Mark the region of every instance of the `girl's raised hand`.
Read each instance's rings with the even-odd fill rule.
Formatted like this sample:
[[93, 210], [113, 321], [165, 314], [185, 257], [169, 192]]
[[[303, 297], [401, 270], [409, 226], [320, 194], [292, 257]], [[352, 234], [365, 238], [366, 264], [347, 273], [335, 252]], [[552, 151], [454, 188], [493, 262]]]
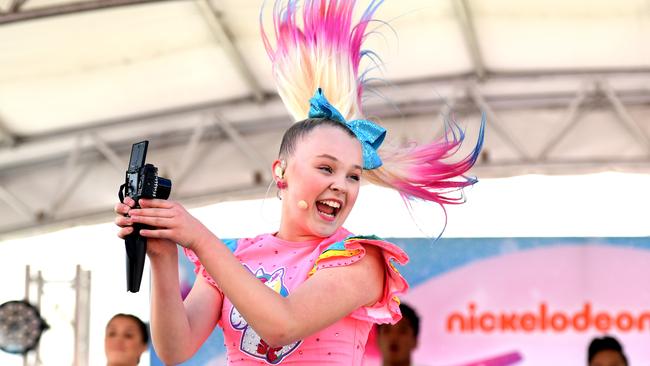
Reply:
[[[116, 213], [115, 224], [121, 228], [118, 232], [118, 237], [124, 239], [129, 235], [133, 233], [133, 229], [132, 225], [134, 222], [132, 218], [126, 215], [130, 215], [136, 202], [130, 197], [125, 197], [123, 203], [117, 203], [114, 208], [114, 212]], [[176, 253], [176, 244], [167, 240], [150, 239], [147, 240], [147, 254], [156, 256], [157, 255], [165, 253], [175, 255]]]
[[166, 239], [176, 243], [186, 248], [191, 249], [204, 238], [210, 235], [210, 231], [198, 220], [188, 213], [186, 209], [180, 204], [174, 201], [155, 199], [140, 199], [139, 203], [142, 208], [129, 210], [130, 218], [132, 222], [146, 225], [154, 227], [150, 229], [141, 229], [140, 234], [145, 237], [155, 239]]
[[135, 205], [135, 201], [130, 197], [125, 197], [123, 203], [117, 203], [114, 208], [114, 212], [117, 214], [115, 218], [115, 224], [121, 228], [118, 233], [118, 237], [122, 239], [129, 235], [133, 232], [132, 222], [128, 216], [129, 212]]

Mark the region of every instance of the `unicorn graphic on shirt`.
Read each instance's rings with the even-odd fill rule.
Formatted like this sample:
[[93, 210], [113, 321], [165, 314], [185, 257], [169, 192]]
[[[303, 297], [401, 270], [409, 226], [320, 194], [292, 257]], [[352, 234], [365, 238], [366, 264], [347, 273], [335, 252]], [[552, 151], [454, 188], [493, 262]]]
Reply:
[[[279, 347], [271, 347], [264, 341], [246, 321], [233, 305], [230, 315], [230, 324], [234, 329], [243, 331], [240, 343], [240, 350], [249, 355], [256, 358], [262, 359], [271, 364], [278, 364], [287, 356], [297, 348], [301, 341], [297, 341], [291, 344]], [[254, 272], [255, 276], [267, 286], [284, 297], [288, 296], [288, 291], [283, 282], [285, 271], [282, 267], [270, 273], [266, 272], [262, 266]], [[244, 266], [253, 273], [245, 264]]]

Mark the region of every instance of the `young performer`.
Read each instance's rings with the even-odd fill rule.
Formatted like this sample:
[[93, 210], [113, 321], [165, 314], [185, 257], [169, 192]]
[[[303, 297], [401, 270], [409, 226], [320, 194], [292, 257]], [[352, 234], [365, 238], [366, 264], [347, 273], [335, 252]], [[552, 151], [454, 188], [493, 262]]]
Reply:
[[420, 319], [415, 309], [404, 303], [400, 303], [400, 311], [403, 318], [394, 325], [384, 324], [377, 325], [377, 342], [381, 352], [382, 366], [415, 366], [412, 362], [412, 355], [418, 345], [418, 339], [420, 324]]
[[120, 313], [113, 316], [106, 325], [104, 345], [107, 362], [107, 366], [135, 366], [139, 364], [141, 355], [148, 349], [149, 334], [146, 324], [140, 319], [134, 315]]
[[[401, 149], [380, 148], [387, 132], [380, 126], [363, 118], [360, 102], [363, 89], [363, 75], [358, 73], [361, 57], [370, 53], [361, 50], [361, 44], [372, 16], [381, 1], [372, 1], [356, 25], [352, 24], [354, 1], [304, 0], [300, 14], [296, 0], [285, 5], [279, 0], [274, 9], [274, 41], [263, 32], [263, 39], [271, 60], [280, 95], [298, 122], [285, 132], [278, 156], [271, 167], [282, 201], [282, 215], [278, 232], [224, 242], [191, 215], [178, 202], [159, 200], [140, 200], [141, 209], [132, 209], [134, 201], [127, 199], [116, 207], [120, 238], [130, 234], [133, 222], [155, 227], [140, 233], [149, 239], [148, 251], [152, 273], [152, 337], [156, 351], [165, 363], [176, 364], [191, 357], [217, 325], [223, 328], [229, 363], [240, 365], [278, 364], [311, 365], [320, 363], [360, 365], [368, 334], [373, 323], [394, 323], [400, 319], [398, 295], [407, 289], [407, 284], [391, 262], [405, 264], [408, 258], [399, 247], [373, 236], [355, 236], [342, 227], [356, 200], [362, 179], [398, 190], [406, 199], [422, 199], [441, 204], [460, 203], [460, 199], [449, 193], [476, 182], [462, 175], [475, 163], [482, 143], [482, 126], [478, 143], [469, 156], [452, 163], [444, 161], [457, 151], [464, 138], [462, 131], [454, 124], [444, 140], [426, 145]], [[180, 298], [176, 244], [181, 245], [187, 255], [196, 265], [197, 279], [185, 301]]]

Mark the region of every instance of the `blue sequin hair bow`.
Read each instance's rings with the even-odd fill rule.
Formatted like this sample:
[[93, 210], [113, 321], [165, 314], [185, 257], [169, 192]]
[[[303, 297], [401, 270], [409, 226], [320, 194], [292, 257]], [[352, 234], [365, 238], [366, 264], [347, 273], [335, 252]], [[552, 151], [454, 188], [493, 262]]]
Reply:
[[340, 122], [353, 132], [357, 139], [361, 142], [363, 158], [363, 169], [368, 170], [374, 169], [381, 166], [382, 162], [377, 152], [386, 135], [386, 130], [382, 127], [371, 121], [362, 119], [358, 120], [346, 121], [345, 119], [335, 107], [331, 105], [325, 97], [321, 88], [318, 88], [315, 94], [310, 100], [309, 118], [324, 118]]

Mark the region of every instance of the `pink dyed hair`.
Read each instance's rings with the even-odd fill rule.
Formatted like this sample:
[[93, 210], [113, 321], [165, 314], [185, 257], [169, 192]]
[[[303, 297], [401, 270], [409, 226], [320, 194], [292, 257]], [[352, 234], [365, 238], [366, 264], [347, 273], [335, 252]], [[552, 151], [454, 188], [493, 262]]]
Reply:
[[[267, 52], [273, 64], [273, 73], [280, 97], [296, 120], [306, 119], [309, 109], [309, 99], [317, 88], [322, 88], [331, 104], [348, 120], [363, 118], [361, 100], [365, 84], [365, 73], [359, 74], [360, 61], [364, 56], [377, 59], [373, 51], [361, 49], [369, 22], [373, 21], [373, 15], [383, 0], [371, 0], [357, 23], [352, 25], [356, 0], [303, 0], [302, 12], [298, 11], [298, 0], [276, 0], [273, 9], [273, 45], [269, 38], [260, 15], [261, 34]], [[448, 162], [459, 150], [465, 137], [464, 131], [452, 120], [446, 122], [446, 133], [442, 139], [424, 145], [403, 147], [391, 147], [384, 144], [378, 151], [383, 163], [382, 167], [364, 171], [364, 176], [372, 183], [397, 190], [408, 204], [408, 199], [418, 199], [435, 202], [441, 205], [463, 203], [465, 198], [457, 193], [465, 187], [473, 184], [478, 180], [464, 175], [476, 162], [483, 143], [485, 120], [483, 115], [477, 143], [470, 153], [456, 162]]]

